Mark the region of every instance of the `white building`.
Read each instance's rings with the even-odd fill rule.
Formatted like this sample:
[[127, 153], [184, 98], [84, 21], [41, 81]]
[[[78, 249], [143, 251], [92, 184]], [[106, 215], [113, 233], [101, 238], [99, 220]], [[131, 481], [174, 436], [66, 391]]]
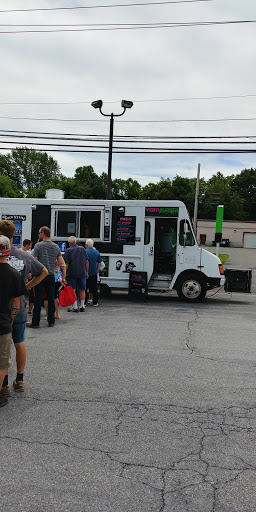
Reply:
[[[232, 220], [223, 220], [222, 237], [223, 240], [229, 240], [229, 245], [233, 247], [256, 248], [256, 221], [244, 222]], [[197, 239], [201, 245], [212, 246], [213, 242], [215, 239], [215, 227], [216, 223], [215, 220], [207, 220], [203, 219], [197, 221]]]

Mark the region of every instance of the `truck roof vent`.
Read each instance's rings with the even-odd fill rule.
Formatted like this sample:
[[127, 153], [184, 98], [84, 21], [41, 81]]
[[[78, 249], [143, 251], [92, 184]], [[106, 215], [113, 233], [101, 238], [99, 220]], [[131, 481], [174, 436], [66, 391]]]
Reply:
[[45, 198], [48, 199], [64, 199], [64, 191], [60, 189], [47, 189], [46, 191]]

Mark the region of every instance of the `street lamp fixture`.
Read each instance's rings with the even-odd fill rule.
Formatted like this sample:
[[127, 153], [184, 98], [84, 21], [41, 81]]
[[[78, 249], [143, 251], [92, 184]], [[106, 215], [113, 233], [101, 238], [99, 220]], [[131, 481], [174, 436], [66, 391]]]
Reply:
[[122, 107], [126, 109], [128, 108], [132, 108], [133, 104], [133, 102], [131, 101], [126, 100], [122, 100], [121, 105]]
[[94, 101], [90, 104], [96, 109], [101, 108], [103, 104], [102, 100], [95, 100], [97, 101]]
[[122, 109], [123, 107], [123, 112], [120, 114], [106, 114], [102, 112], [103, 101], [101, 100], [96, 100], [91, 103], [91, 104], [95, 109], [99, 109], [101, 114], [106, 117], [110, 117], [110, 121], [109, 144], [108, 167], [107, 191], [106, 195], [106, 199], [111, 199], [111, 184], [112, 162], [113, 140], [114, 117], [118, 117], [122, 116], [125, 112], [127, 108], [132, 108], [133, 104], [133, 102], [128, 100], [122, 100], [121, 105]]

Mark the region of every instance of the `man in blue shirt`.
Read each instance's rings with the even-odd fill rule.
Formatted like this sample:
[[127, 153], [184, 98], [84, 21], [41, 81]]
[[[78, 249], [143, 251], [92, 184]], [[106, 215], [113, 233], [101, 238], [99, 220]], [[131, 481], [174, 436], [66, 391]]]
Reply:
[[79, 311], [77, 300], [73, 303], [72, 308], [68, 311], [79, 312], [84, 312], [85, 310], [86, 279], [88, 275], [89, 266], [87, 252], [84, 247], [78, 245], [77, 241], [75, 236], [70, 236], [68, 240], [69, 246], [64, 255], [64, 259], [67, 267], [67, 284], [72, 287], [75, 291], [77, 286], [79, 287], [80, 293], [81, 306]]
[[[92, 294], [92, 306], [98, 306], [98, 301], [97, 278], [97, 273], [99, 273], [102, 260], [100, 253], [93, 247], [94, 243], [92, 239], [86, 239], [86, 250], [89, 261], [89, 274], [88, 281], [87, 285], [89, 289], [89, 293]], [[90, 305], [91, 300], [87, 301]]]

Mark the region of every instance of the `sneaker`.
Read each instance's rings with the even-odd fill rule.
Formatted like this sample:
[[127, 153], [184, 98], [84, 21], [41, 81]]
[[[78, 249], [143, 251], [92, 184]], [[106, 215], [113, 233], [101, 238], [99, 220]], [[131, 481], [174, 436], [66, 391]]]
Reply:
[[16, 392], [24, 392], [24, 383], [25, 382], [21, 381], [16, 382], [16, 378], [13, 382], [13, 386]]
[[10, 388], [7, 384], [6, 386], [1, 388], [0, 393], [0, 397], [6, 397], [10, 396]]
[[93, 300], [88, 300], [87, 303], [87, 305], [92, 306], [93, 304]]
[[52, 324], [48, 324], [49, 327], [54, 327], [55, 324], [54, 323]]
[[80, 312], [85, 312], [85, 307], [80, 307]]
[[76, 313], [80, 312], [79, 311], [79, 309], [77, 307], [75, 310], [75, 307], [72, 311]]
[[73, 312], [73, 307], [71, 306], [67, 308], [67, 312]]
[[0, 396], [0, 408], [3, 407], [8, 404], [8, 397], [4, 396], [6, 397]]
[[97, 307], [98, 305], [98, 303], [94, 304], [93, 303], [93, 307]]
[[37, 329], [41, 327], [39, 325], [35, 325], [31, 323], [29, 324], [25, 324], [28, 326], [26, 327]]

